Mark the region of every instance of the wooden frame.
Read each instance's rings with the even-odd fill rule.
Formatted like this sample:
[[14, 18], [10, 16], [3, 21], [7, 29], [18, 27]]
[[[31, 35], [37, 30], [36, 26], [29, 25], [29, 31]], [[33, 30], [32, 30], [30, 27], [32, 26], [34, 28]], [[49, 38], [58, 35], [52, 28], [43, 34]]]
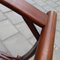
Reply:
[[38, 45], [36, 53], [35, 60], [52, 60], [53, 53], [54, 43], [55, 32], [56, 26], [56, 18], [57, 14], [54, 12], [48, 12], [47, 14], [49, 18], [48, 21], [47, 25], [44, 27], [41, 33], [41, 36], [40, 36]]
[[[55, 31], [56, 24], [57, 16], [56, 12], [52, 11], [54, 12], [48, 12], [47, 14], [43, 12], [40, 11], [34, 7], [30, 4], [23, 0], [0, 0], [0, 3], [4, 5], [13, 10], [19, 14], [22, 15], [23, 18], [29, 27], [35, 37], [37, 41], [30, 51], [25, 54], [24, 56], [20, 57], [18, 55], [17, 59], [16, 57], [12, 57], [4, 53], [2, 54], [4, 55], [0, 56], [1, 57], [7, 60], [14, 60], [12, 59], [19, 60], [27, 60], [34, 55], [35, 52], [35, 59], [33, 60], [52, 60], [53, 50], [54, 43]], [[42, 28], [41, 36], [40, 34], [39, 34], [34, 25], [34, 23], [38, 25], [38, 26]]]

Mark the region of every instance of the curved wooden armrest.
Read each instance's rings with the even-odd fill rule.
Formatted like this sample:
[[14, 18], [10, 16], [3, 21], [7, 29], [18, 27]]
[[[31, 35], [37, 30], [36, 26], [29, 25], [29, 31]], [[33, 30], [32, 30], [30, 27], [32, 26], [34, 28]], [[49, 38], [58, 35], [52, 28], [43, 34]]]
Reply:
[[55, 30], [56, 26], [56, 22], [57, 18], [56, 20], [57, 15], [56, 12], [48, 12], [48, 15], [49, 17], [47, 25], [43, 28], [41, 35], [39, 39], [38, 45], [36, 53], [35, 60], [52, 60], [53, 50], [54, 44]]
[[34, 23], [35, 23], [40, 26], [42, 27], [46, 25], [48, 17], [46, 14], [35, 8], [35, 7], [23, 0], [0, 0], [0, 2], [9, 8], [10, 8], [20, 14], [28, 19]]

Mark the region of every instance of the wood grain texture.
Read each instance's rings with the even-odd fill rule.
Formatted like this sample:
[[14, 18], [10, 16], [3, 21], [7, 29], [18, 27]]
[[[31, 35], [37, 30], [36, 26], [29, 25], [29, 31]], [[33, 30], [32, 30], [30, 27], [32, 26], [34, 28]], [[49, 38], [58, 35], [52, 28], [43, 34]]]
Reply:
[[[0, 0], [0, 4], [1, 3], [9, 8], [13, 10], [19, 14], [23, 16], [28, 25], [36, 38], [38, 42], [38, 43], [34, 44], [36, 45], [31, 48], [33, 49], [31, 50], [26, 54], [23, 56], [22, 55], [23, 59], [20, 57], [19, 59], [19, 55], [17, 58], [12, 57], [11, 59], [11, 56], [8, 60], [10, 59], [12, 60], [12, 58], [16, 59], [17, 60], [26, 60], [30, 59], [28, 58], [32, 56], [31, 53], [34, 54], [35, 50], [36, 50], [35, 59], [33, 60], [52, 60], [53, 52], [54, 41], [55, 33], [56, 24], [57, 16], [56, 12], [53, 11], [52, 13], [51, 11], [46, 14], [47, 13], [44, 13], [37, 9], [35, 7], [23, 0]], [[34, 23], [40, 26], [41, 28], [42, 26], [42, 31], [40, 36], [39, 38], [39, 34], [35, 28], [36, 27], [32, 24]], [[36, 48], [37, 46], [37, 51]], [[38, 44], [38, 47], [37, 45]]]
[[38, 45], [36, 53], [35, 60], [52, 60], [53, 52], [54, 42], [55, 34], [56, 22], [57, 18], [56, 20], [57, 15], [56, 12], [48, 12], [48, 15], [49, 17], [47, 25], [43, 28], [41, 35], [39, 39]]
[[46, 14], [40, 11], [30, 4], [23, 0], [2, 0], [2, 2], [1, 3], [5, 5], [9, 8], [10, 8], [23, 16], [29, 19], [31, 20], [29, 21], [31, 21], [42, 27], [46, 25], [48, 17]]

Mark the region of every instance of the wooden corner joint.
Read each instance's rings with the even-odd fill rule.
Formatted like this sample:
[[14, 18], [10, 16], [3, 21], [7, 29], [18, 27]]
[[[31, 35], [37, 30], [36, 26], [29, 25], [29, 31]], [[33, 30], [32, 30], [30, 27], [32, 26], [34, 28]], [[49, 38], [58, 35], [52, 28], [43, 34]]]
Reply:
[[35, 56], [35, 60], [52, 60], [53, 52], [54, 44], [55, 32], [56, 28], [57, 14], [55, 11], [51, 11], [47, 13], [49, 20], [48, 18], [48, 23], [47, 24], [43, 29], [40, 36], [39, 40], [38, 45]]

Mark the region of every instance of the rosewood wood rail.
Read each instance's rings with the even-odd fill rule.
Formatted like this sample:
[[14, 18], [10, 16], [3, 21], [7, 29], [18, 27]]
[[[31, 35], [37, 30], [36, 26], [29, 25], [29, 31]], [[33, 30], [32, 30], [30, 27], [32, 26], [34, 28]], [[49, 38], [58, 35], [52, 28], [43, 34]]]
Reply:
[[[0, 0], [0, 3], [6, 6], [16, 12], [21, 15], [27, 24], [31, 31], [35, 37], [37, 41], [33, 47], [32, 47], [30, 51], [28, 51], [25, 55], [21, 56], [14, 57], [10, 56], [6, 53], [0, 51], [0, 58], [4, 59], [5, 60], [27, 60], [33, 56], [35, 53], [35, 57], [34, 60], [52, 60], [53, 54], [54, 41], [55, 35], [56, 23], [57, 17], [57, 13], [54, 11], [50, 11], [47, 13], [42, 12], [39, 10], [35, 8], [35, 7], [28, 3], [24, 0]], [[39, 34], [34, 25], [35, 24], [42, 28], [41, 34]]]

